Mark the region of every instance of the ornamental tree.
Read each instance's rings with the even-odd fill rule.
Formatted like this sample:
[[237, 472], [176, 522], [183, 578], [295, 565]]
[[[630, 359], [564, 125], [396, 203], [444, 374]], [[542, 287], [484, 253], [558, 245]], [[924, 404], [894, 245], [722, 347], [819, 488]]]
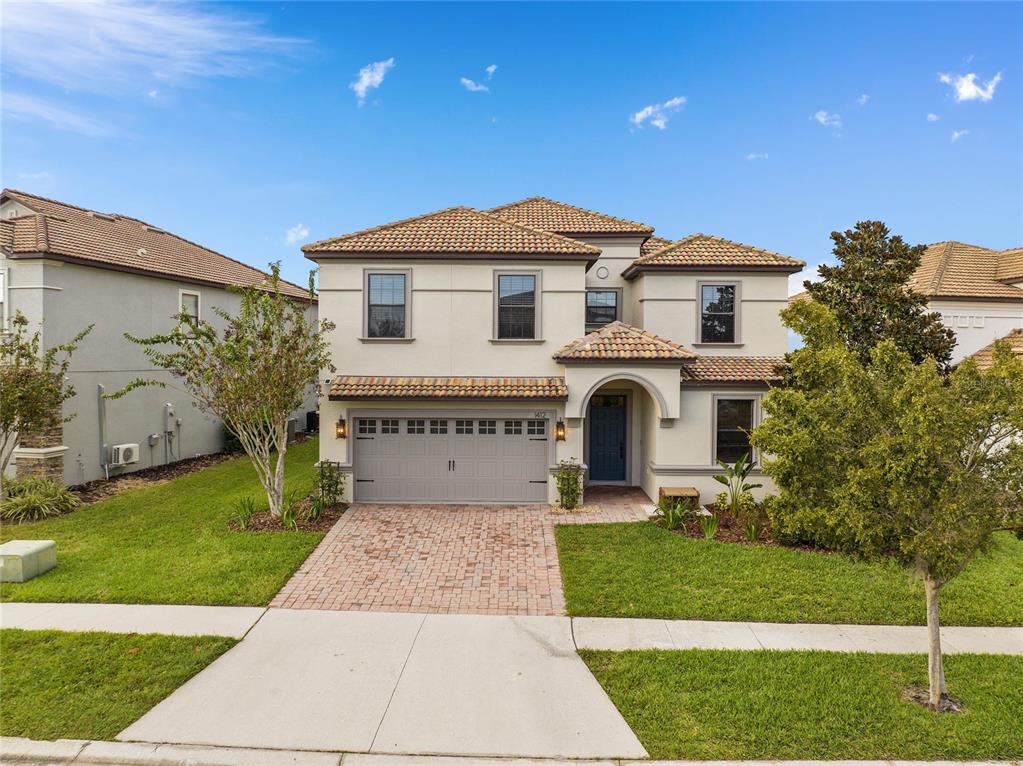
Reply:
[[[285, 455], [287, 450], [287, 421], [291, 413], [301, 406], [306, 390], [317, 382], [320, 370], [330, 367], [326, 335], [335, 325], [325, 320], [316, 322], [306, 319], [305, 311], [313, 300], [313, 278], [310, 274], [309, 301], [300, 301], [280, 293], [280, 262], [270, 264], [271, 275], [266, 285], [233, 289], [241, 294], [241, 307], [236, 315], [214, 306], [212, 310], [222, 321], [222, 330], [205, 320], [182, 313], [173, 332], [141, 339], [127, 334], [129, 340], [140, 345], [154, 365], [178, 377], [198, 408], [222, 421], [237, 436], [266, 493], [271, 515], [279, 518], [283, 504]], [[135, 388], [147, 385], [167, 385], [159, 381], [138, 379], [111, 396], [120, 397]]]
[[857, 353], [864, 364], [868, 363], [872, 349], [881, 339], [890, 339], [917, 364], [928, 358], [934, 359], [943, 373], [949, 372], [955, 340], [954, 332], [943, 325], [939, 314], [927, 311], [927, 297], [910, 288], [909, 281], [920, 264], [924, 246], [910, 246], [898, 235], [893, 236], [881, 221], [861, 221], [851, 230], [830, 233], [838, 266], [819, 266], [820, 282], [804, 282], [809, 297], [831, 309], [838, 319], [840, 336], [845, 344]]
[[946, 696], [939, 630], [940, 590], [991, 544], [993, 534], [1001, 530], [1023, 529], [1023, 363], [1006, 344], [997, 344], [991, 368], [982, 371], [969, 358], [945, 377], [932, 357], [918, 364], [890, 338], [875, 345], [866, 361], [846, 345], [836, 314], [818, 302], [801, 302], [781, 312], [787, 326], [804, 336], [804, 347], [792, 353], [790, 386], [772, 391], [762, 403], [768, 418], [752, 433], [752, 444], [770, 456], [764, 467], [780, 490], [770, 512], [778, 533], [871, 559], [891, 557], [913, 570], [923, 580], [928, 632], [930, 706], [941, 711], [954, 705]]
[[71, 420], [73, 414], [63, 415], [63, 403], [75, 395], [75, 389], [66, 379], [72, 355], [81, 341], [93, 329], [91, 325], [67, 342], [44, 350], [40, 330], [29, 333], [29, 320], [18, 310], [11, 319], [8, 333], [0, 333], [0, 500], [5, 499], [4, 476], [14, 452], [24, 434], [45, 430]]

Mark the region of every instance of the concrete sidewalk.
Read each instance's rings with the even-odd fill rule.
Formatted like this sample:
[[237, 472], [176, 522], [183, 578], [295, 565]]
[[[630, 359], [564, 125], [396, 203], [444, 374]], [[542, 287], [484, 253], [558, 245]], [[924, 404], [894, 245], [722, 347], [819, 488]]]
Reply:
[[[883, 653], [927, 652], [925, 627], [917, 626], [796, 624], [618, 618], [551, 617], [552, 624], [566, 625], [577, 648], [614, 650], [647, 649], [675, 649], [800, 650], [853, 651]], [[255, 607], [229, 607], [97, 604], [0, 603], [0, 627], [31, 629], [79, 630], [184, 635], [217, 635], [241, 638], [265, 614], [282, 610]], [[942, 648], [949, 653], [979, 653], [1023, 655], [1023, 627], [960, 627], [942, 627]], [[461, 615], [432, 615], [434, 621], [457, 620]], [[336, 612], [341, 615], [359, 612]]]
[[[855, 766], [936, 766], [935, 762], [909, 761], [661, 761], [618, 759], [581, 760], [485, 758], [466, 756], [400, 755], [200, 747], [147, 743], [124, 743], [82, 740], [39, 741], [12, 737], [0, 737], [0, 756], [4, 763], [90, 766], [102, 764], [109, 766], [288, 766], [690, 766], [695, 763], [704, 766]], [[1019, 761], [996, 762], [957, 762], [963, 766], [1021, 766]]]

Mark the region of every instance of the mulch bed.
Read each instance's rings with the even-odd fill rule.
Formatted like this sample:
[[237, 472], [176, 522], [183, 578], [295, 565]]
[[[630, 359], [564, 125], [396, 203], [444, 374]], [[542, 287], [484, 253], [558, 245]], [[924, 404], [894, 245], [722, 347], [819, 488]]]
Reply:
[[[762, 523], [756, 541], [750, 541], [747, 537], [744, 523], [734, 518], [727, 510], [719, 510], [712, 504], [707, 507], [716, 513], [718, 520], [718, 529], [713, 539], [718, 541], [751, 545], [781, 545], [774, 539], [766, 518]], [[705, 539], [699, 520], [688, 521], [681, 527], [672, 531], [676, 534], [694, 539]]]
[[[331, 506], [324, 509], [319, 519], [312, 521], [305, 517], [310, 504], [310, 499], [298, 500], [297, 521], [297, 531], [318, 532], [328, 532], [349, 507], [345, 503], [335, 506]], [[243, 530], [236, 519], [232, 519], [229, 523], [229, 528], [234, 531], [243, 533], [254, 532], [285, 532], [296, 531], [293, 527], [283, 525], [279, 518], [271, 516], [268, 509], [257, 513], [252, 516], [247, 527]]]
[[108, 479], [99, 479], [71, 488], [84, 505], [127, 491], [165, 483], [171, 480], [223, 462], [239, 455], [232, 453], [216, 453], [182, 460], [167, 464], [144, 469]]

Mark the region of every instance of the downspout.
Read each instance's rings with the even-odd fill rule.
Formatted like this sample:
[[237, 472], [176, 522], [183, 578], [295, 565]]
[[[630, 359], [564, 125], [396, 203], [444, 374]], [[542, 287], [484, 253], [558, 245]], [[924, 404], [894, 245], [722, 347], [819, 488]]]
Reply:
[[97, 384], [98, 408], [99, 432], [100, 464], [104, 471], [106, 479], [109, 480], [108, 447], [106, 437], [106, 420], [105, 397], [104, 398], [105, 389], [102, 384]]

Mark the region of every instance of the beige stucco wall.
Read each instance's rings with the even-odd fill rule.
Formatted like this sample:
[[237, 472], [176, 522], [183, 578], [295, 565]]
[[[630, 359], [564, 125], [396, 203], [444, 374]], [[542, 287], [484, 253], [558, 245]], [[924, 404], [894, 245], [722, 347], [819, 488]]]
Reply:
[[[957, 362], [991, 343], [995, 340], [1007, 336], [1013, 329], [1023, 327], [1023, 302], [1012, 302], [949, 300], [932, 300], [929, 304], [929, 309], [940, 313], [944, 324], [955, 331], [957, 343], [953, 355], [953, 361]], [[1023, 286], [1019, 291], [1023, 299]]]
[[[634, 304], [631, 311], [644, 328], [694, 349], [701, 355], [783, 355], [787, 349], [787, 334], [777, 313], [788, 304], [788, 279], [785, 273], [754, 274], [737, 272], [675, 273], [654, 274], [646, 272], [634, 280], [631, 298]], [[701, 282], [718, 283], [739, 283], [739, 313], [738, 344], [708, 345], [698, 343], [699, 286]]]

